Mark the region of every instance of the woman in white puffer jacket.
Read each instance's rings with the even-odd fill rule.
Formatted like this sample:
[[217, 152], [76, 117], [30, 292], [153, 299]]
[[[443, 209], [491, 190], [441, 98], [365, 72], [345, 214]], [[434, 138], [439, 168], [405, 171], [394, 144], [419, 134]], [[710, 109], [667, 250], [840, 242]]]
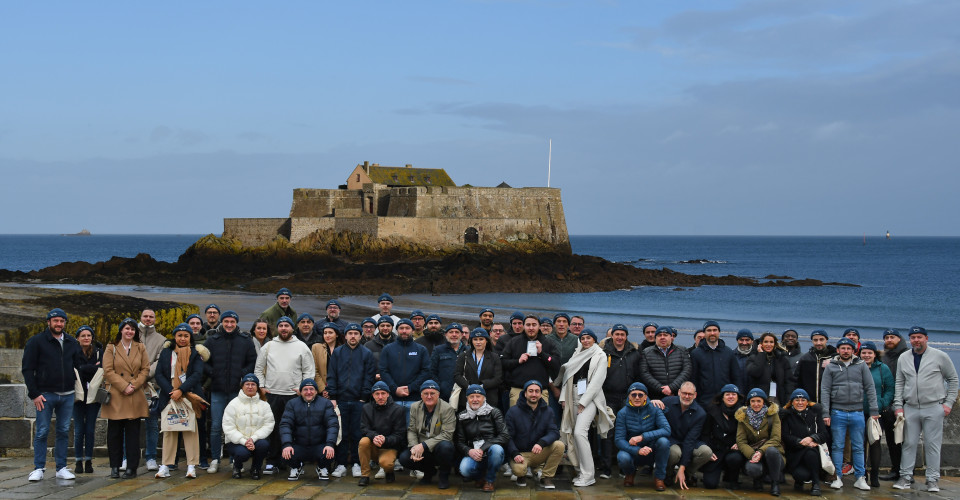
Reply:
[[261, 467], [269, 449], [268, 439], [275, 425], [275, 420], [269, 404], [259, 398], [259, 379], [251, 373], [244, 376], [242, 380], [242, 388], [238, 396], [229, 403], [225, 409], [222, 422], [225, 441], [225, 451], [233, 457], [234, 468], [233, 477], [240, 479], [243, 463], [248, 459], [253, 458], [251, 469], [251, 478], [256, 480], [261, 478]]

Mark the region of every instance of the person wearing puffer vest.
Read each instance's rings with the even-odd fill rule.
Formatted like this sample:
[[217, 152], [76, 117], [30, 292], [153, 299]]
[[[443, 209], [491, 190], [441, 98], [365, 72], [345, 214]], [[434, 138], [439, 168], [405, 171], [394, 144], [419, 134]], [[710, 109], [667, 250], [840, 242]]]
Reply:
[[628, 400], [617, 414], [615, 425], [615, 443], [618, 449], [617, 459], [620, 471], [625, 475], [624, 486], [633, 486], [636, 471], [639, 465], [654, 465], [655, 487], [656, 491], [664, 491], [666, 487], [665, 483], [667, 463], [670, 449], [669, 437], [671, 430], [668, 420], [660, 409], [649, 403], [647, 387], [639, 382], [634, 382], [628, 389]]
[[300, 396], [291, 400], [287, 404], [280, 422], [280, 434], [282, 446], [282, 456], [291, 470], [288, 480], [298, 480], [303, 472], [303, 463], [310, 461], [316, 461], [318, 478], [326, 481], [330, 478], [324, 472], [333, 462], [340, 426], [332, 403], [319, 395], [318, 385], [311, 377], [300, 383]]
[[223, 429], [226, 442], [225, 450], [234, 460], [234, 478], [240, 478], [243, 463], [252, 457], [251, 479], [260, 479], [261, 467], [269, 449], [269, 443], [267, 439], [273, 431], [276, 424], [270, 405], [259, 398], [259, 380], [254, 374], [250, 373], [243, 377], [241, 391], [226, 407], [223, 418]]

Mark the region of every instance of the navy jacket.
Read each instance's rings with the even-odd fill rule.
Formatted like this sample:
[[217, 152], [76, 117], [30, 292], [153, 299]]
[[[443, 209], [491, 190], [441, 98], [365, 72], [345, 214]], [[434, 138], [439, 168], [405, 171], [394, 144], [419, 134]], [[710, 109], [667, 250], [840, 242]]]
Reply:
[[[425, 347], [415, 342], [410, 338], [404, 341], [398, 337], [396, 341], [386, 345], [382, 350], [379, 360], [379, 372], [382, 380], [388, 385], [391, 395], [399, 401], [420, 401], [420, 385], [430, 377], [430, 360]], [[396, 396], [396, 389], [401, 386], [409, 386], [410, 394], [401, 398]]]
[[[171, 360], [173, 351], [173, 347], [164, 347], [159, 356], [154, 380], [159, 388], [159, 409], [165, 408], [170, 399], [169, 393], [173, 391], [172, 381]], [[190, 392], [203, 396], [202, 380], [204, 368], [204, 363], [200, 355], [195, 349], [191, 349], [190, 357], [187, 369], [186, 380], [181, 383], [180, 389], [182, 393]]]
[[681, 447], [681, 457], [679, 465], [690, 466], [694, 449], [704, 443], [700, 439], [707, 416], [705, 411], [695, 400], [686, 411], [682, 411], [680, 398], [676, 396], [670, 396], [661, 400], [665, 406], [664, 412], [671, 429], [671, 434], [669, 438], [671, 445], [675, 444]]
[[335, 349], [332, 356], [328, 359], [326, 388], [331, 400], [338, 400], [355, 402], [369, 400], [377, 369], [375, 357], [371, 351], [361, 344], [352, 349], [348, 345], [344, 344]]
[[316, 446], [321, 445], [335, 447], [339, 428], [337, 417], [332, 403], [318, 394], [313, 401], [308, 403], [301, 397], [296, 397], [287, 402], [280, 423], [280, 436], [282, 447], [295, 446]]
[[702, 405], [708, 404], [725, 384], [739, 384], [741, 379], [740, 367], [733, 350], [726, 347], [722, 338], [716, 349], [712, 349], [704, 342], [696, 349], [691, 352], [692, 372], [692, 379], [698, 390], [698, 396], [697, 401]]
[[257, 354], [249, 333], [241, 331], [239, 327], [231, 333], [224, 332], [221, 326], [207, 334], [204, 345], [210, 352], [209, 362], [204, 364], [205, 373], [211, 379], [210, 392], [226, 392], [232, 395], [238, 393], [242, 387], [241, 380], [243, 376], [254, 371]]
[[466, 347], [461, 343], [458, 350], [455, 350], [446, 342], [434, 348], [430, 358], [430, 378], [438, 383], [440, 387], [440, 397], [445, 400], [449, 400], [454, 384], [454, 377], [458, 358], [460, 354], [466, 351]]
[[[657, 440], [662, 437], [669, 438], [671, 432], [670, 425], [663, 412], [648, 402], [642, 407], [631, 406], [628, 402], [617, 414], [615, 424], [615, 442], [618, 449], [636, 457], [640, 449], [645, 446], [654, 447]], [[639, 435], [643, 436], [642, 442], [634, 446], [629, 443], [630, 438]]]
[[45, 392], [74, 392], [76, 377], [74, 369], [78, 369], [85, 363], [79, 343], [75, 338], [64, 331], [62, 335], [63, 343], [62, 349], [59, 341], [55, 339], [48, 328], [28, 340], [23, 352], [22, 363], [22, 372], [27, 389], [29, 398], [33, 400]]
[[507, 454], [505, 458], [510, 461], [522, 452], [530, 452], [534, 445], [539, 444], [542, 448], [547, 448], [560, 438], [559, 431], [555, 420], [554, 413], [545, 400], [541, 399], [535, 411], [528, 405], [526, 399], [521, 396], [515, 405], [508, 410], [505, 417], [505, 421], [510, 437], [506, 449]]

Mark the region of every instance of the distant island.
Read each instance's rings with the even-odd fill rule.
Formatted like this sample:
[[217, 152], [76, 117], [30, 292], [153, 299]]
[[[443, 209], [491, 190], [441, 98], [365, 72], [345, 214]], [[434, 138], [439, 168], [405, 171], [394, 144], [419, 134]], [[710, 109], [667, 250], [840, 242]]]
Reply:
[[84, 228], [79, 232], [78, 233], [64, 234], [61, 236], [90, 236], [91, 232], [88, 230]]

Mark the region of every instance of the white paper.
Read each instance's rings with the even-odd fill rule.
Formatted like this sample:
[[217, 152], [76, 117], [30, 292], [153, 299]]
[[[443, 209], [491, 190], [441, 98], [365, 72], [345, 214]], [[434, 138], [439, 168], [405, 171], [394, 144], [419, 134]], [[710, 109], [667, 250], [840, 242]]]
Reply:
[[187, 378], [185, 374], [181, 374], [179, 377], [181, 384], [184, 383], [185, 383], [186, 379]]
[[585, 379], [579, 379], [577, 382], [577, 394], [582, 396], [585, 392], [587, 387], [587, 379], [583, 378]]
[[776, 397], [777, 395], [777, 383], [772, 381], [771, 382], [770, 384], [769, 397]]
[[481, 449], [481, 448], [485, 442], [485, 440], [484, 440], [480, 439], [482, 440], [477, 440], [473, 442], [473, 445], [474, 449]]
[[537, 342], [535, 341], [528, 341], [527, 350], [527, 354], [530, 356], [536, 356], [538, 355], [537, 350]]

